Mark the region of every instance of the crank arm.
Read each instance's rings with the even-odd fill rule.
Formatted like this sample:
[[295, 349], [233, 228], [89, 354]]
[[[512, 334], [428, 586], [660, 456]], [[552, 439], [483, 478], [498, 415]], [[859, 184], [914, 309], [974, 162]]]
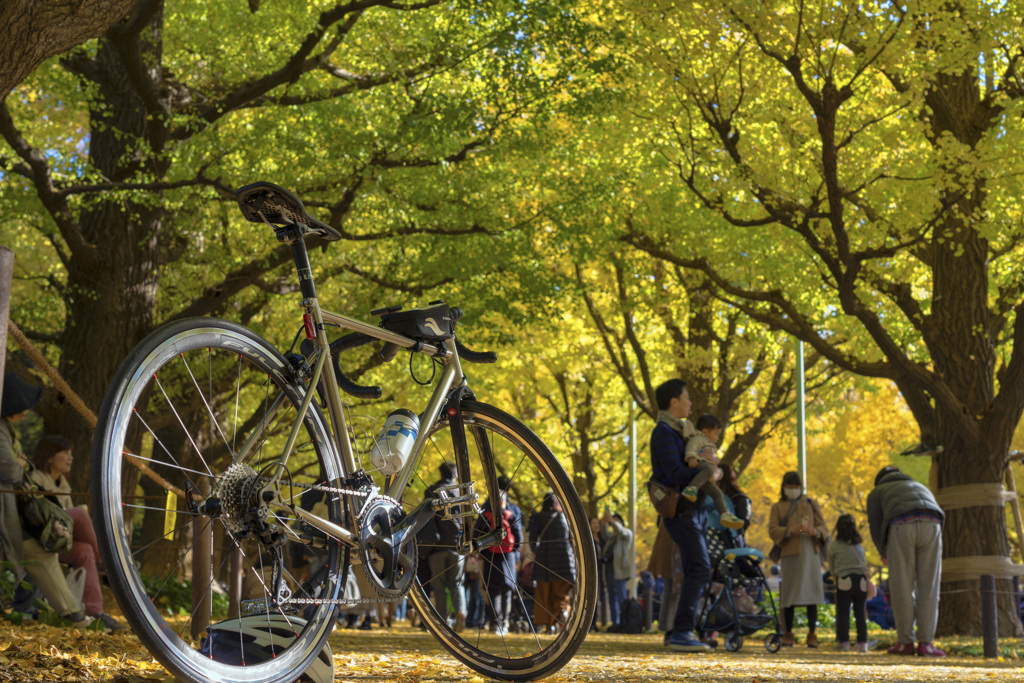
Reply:
[[392, 528], [392, 547], [400, 547], [408, 537], [416, 535], [430, 520], [435, 514], [434, 499], [427, 498], [420, 503]]

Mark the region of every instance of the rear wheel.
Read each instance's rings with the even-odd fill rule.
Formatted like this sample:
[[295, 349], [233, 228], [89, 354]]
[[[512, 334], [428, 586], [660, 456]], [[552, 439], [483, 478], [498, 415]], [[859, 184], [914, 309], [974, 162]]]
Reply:
[[[504, 507], [513, 512], [512, 524], [520, 524], [523, 535], [518, 557], [484, 550], [433, 576], [423, 567], [409, 595], [430, 630], [452, 655], [483, 675], [506, 680], [531, 680], [552, 674], [572, 659], [591, 627], [596, 603], [596, 559], [589, 521], [573, 484], [551, 451], [523, 424], [500, 410], [484, 404], [468, 401], [461, 404], [474, 486], [485, 506], [490, 509], [482, 459], [488, 452], [493, 455], [496, 471], [507, 499]], [[466, 627], [444, 589], [447, 577], [463, 570], [467, 561], [479, 565], [482, 612], [470, 615]], [[422, 454], [419, 471], [435, 474], [441, 462], [455, 461], [449, 422], [444, 420], [434, 427]], [[540, 589], [544, 605], [534, 599], [534, 589], [515, 575], [532, 560], [532, 579], [542, 579], [547, 584]], [[407, 511], [421, 501], [427, 481], [414, 481], [402, 502]], [[474, 540], [491, 529], [490, 524], [469, 516], [463, 520], [464, 529]], [[431, 566], [431, 554], [446, 553], [451, 559], [455, 547], [428, 547], [420, 541], [421, 565]], [[500, 604], [500, 585], [508, 575], [510, 603]], [[561, 521], [550, 523], [552, 508], [562, 511]], [[556, 544], [571, 549], [567, 559], [557, 552]], [[449, 560], [434, 560], [434, 569], [444, 567]], [[564, 594], [564, 600], [547, 600], [543, 596]]]
[[[277, 466], [305, 395], [305, 387], [294, 379], [289, 364], [271, 345], [247, 329], [224, 320], [183, 320], [160, 328], [143, 341], [122, 365], [105, 398], [96, 432], [92, 459], [93, 499], [97, 535], [111, 588], [130, 626], [155, 657], [180, 680], [275, 683], [293, 682], [319, 654], [332, 628], [336, 606], [326, 601], [338, 598], [347, 572], [347, 550], [320, 532], [305, 527], [292, 506], [307, 508], [338, 525], [344, 525], [344, 510], [338, 495], [311, 488], [318, 485], [340, 487], [341, 465], [315, 400], [301, 422], [286, 469]], [[267, 661], [255, 661], [236, 620], [249, 611], [292, 626], [269, 646]], [[230, 633], [238, 632], [237, 662], [202, 647], [208, 624], [219, 624]], [[280, 473], [280, 486], [268, 485]]]

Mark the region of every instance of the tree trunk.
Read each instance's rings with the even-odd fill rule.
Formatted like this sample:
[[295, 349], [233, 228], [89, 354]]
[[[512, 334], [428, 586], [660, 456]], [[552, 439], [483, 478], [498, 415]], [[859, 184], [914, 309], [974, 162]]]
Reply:
[[[943, 558], [982, 556], [1009, 557], [1010, 549], [1007, 539], [1006, 511], [1004, 506], [993, 506], [947, 509], [943, 537]], [[981, 602], [978, 578], [942, 583], [940, 599], [939, 635], [982, 635]], [[985, 459], [991, 460], [1006, 459], [1002, 456], [986, 458], [975, 451], [969, 454], [947, 448], [932, 465], [937, 471], [939, 488], [970, 483], [991, 483], [993, 478], [985, 475], [987, 468], [981, 463]], [[1021, 637], [1024, 633], [1019, 616], [1016, 596], [1010, 580], [999, 580], [997, 584], [997, 606], [999, 618], [999, 634], [1004, 637]], [[1000, 483], [1001, 476], [994, 479]]]
[[0, 33], [6, 37], [0, 43], [0, 101], [39, 65], [47, 59], [64, 52], [92, 38], [98, 37], [130, 11], [136, 0], [80, 0], [57, 2], [50, 0], [5, 0], [0, 6]]
[[[88, 201], [77, 217], [84, 238], [97, 253], [94, 257], [72, 258], [68, 265], [66, 326], [59, 344], [63, 351], [59, 370], [91, 410], [98, 411], [110, 381], [128, 352], [153, 328], [159, 278], [158, 245], [163, 212], [158, 199], [140, 203], [121, 193], [94, 197]], [[105, 178], [119, 182], [142, 172], [159, 179], [166, 170], [159, 164], [139, 160], [157, 158], [150, 141], [154, 123], [139, 92], [133, 87], [126, 62], [111, 39], [103, 38], [95, 58], [102, 104], [91, 112], [90, 139], [90, 162]], [[61, 430], [76, 443], [76, 452], [91, 453], [92, 427], [78, 414], [62, 423]], [[73, 490], [88, 490], [89, 458], [76, 458], [70, 478]], [[159, 17], [149, 35], [153, 42], [143, 44], [143, 59], [157, 60], [159, 53]]]

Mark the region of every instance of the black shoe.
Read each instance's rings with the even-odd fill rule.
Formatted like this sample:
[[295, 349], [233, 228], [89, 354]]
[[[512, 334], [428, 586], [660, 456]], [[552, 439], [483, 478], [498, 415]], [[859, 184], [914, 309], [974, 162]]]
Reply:
[[370, 617], [366, 617], [362, 623], [358, 628], [361, 630], [372, 630], [372, 622]]

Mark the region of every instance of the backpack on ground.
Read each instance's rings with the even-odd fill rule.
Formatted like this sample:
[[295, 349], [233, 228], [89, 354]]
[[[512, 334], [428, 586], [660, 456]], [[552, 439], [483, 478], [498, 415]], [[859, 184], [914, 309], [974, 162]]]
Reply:
[[643, 632], [644, 620], [642, 603], [636, 599], [628, 599], [622, 604], [621, 617], [621, 633], [630, 634], [639, 634]]

